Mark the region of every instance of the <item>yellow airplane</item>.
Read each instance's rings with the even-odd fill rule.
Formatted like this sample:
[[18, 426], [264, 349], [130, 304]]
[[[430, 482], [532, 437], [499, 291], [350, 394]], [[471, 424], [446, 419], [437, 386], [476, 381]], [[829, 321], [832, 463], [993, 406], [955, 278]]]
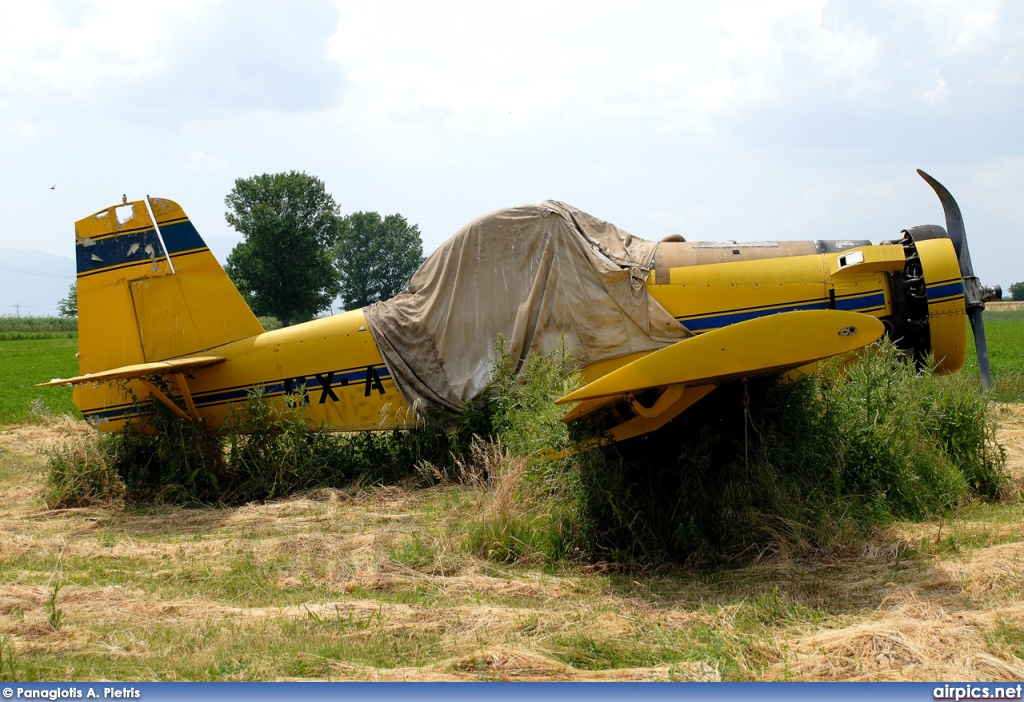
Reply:
[[[998, 286], [983, 287], [973, 273], [960, 210], [949, 192], [929, 175], [918, 171], [941, 198], [947, 229], [934, 225], [912, 227], [892, 241], [686, 242], [677, 237], [660, 243], [646, 283], [649, 294], [694, 335], [659, 350], [600, 361], [581, 368], [584, 386], [557, 402], [577, 403], [562, 420], [571, 423], [596, 414], [611, 418], [609, 436], [621, 440], [657, 430], [724, 382], [782, 374], [826, 358], [853, 352], [887, 335], [920, 363], [931, 354], [941, 374], [960, 370], [966, 352], [966, 317], [971, 321], [984, 388], [989, 385], [989, 365], [981, 314], [986, 301], [1002, 297]], [[109, 207], [75, 223], [79, 314], [79, 376], [42, 385], [74, 385], [74, 401], [88, 421], [105, 432], [120, 429], [138, 412], [137, 399], [156, 397], [182, 418], [215, 429], [226, 419], [231, 403], [243, 403], [254, 388], [262, 387], [268, 398], [283, 398], [305, 387], [304, 417], [312, 425], [339, 432], [410, 427], [416, 418], [394, 382], [360, 309], [266, 333], [177, 203], [147, 196], [144, 200]]]

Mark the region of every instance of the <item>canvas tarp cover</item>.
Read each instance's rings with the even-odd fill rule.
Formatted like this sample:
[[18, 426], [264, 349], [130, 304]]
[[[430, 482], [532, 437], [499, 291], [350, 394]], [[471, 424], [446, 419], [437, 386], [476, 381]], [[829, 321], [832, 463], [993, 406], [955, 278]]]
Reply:
[[690, 334], [648, 294], [645, 283], [658, 243], [644, 240], [561, 202], [546, 201], [492, 212], [463, 227], [424, 262], [405, 289], [393, 298], [364, 308], [369, 327], [398, 389], [412, 406], [421, 411], [424, 402], [436, 403], [457, 411], [486, 392], [497, 355], [496, 342], [503, 336], [507, 352], [521, 363], [531, 353], [549, 354], [565, 336], [572, 357], [579, 366], [632, 353], [660, 349]]

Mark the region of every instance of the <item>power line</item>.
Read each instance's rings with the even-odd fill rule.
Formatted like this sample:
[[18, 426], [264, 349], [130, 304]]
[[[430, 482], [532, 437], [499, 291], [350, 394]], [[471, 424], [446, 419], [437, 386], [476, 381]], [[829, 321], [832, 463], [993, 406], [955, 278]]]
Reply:
[[0, 309], [13, 309], [17, 308], [36, 309], [55, 309], [51, 306], [40, 306], [20, 304], [16, 304], [14, 305], [10, 305], [0, 306]]
[[49, 277], [69, 279], [75, 278], [77, 276], [70, 275], [44, 272], [23, 268], [0, 262], [0, 269], [44, 277]]

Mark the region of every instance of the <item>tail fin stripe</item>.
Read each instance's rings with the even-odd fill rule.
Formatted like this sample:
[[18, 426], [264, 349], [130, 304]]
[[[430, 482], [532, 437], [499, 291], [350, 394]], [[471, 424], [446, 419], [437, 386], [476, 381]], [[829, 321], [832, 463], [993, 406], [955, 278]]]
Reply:
[[183, 252], [201, 248], [207, 248], [206, 244], [190, 221], [186, 220], [175, 224], [163, 224], [160, 229], [169, 252], [172, 256]]
[[76, 256], [77, 272], [80, 276], [127, 265], [134, 265], [152, 262], [151, 254], [146, 250], [149, 246], [154, 254], [163, 250], [154, 230], [151, 227], [140, 232], [111, 238], [81, 240], [76, 247]]
[[[162, 258], [163, 247], [156, 231], [151, 227], [131, 233], [123, 233], [113, 237], [89, 239], [87, 245], [80, 242], [76, 248], [77, 271], [79, 276], [88, 275], [127, 266], [148, 263], [153, 260], [146, 250], [147, 245], [152, 247], [158, 258]], [[176, 224], [162, 227], [163, 238], [171, 257], [209, 250], [195, 228], [187, 221]]]

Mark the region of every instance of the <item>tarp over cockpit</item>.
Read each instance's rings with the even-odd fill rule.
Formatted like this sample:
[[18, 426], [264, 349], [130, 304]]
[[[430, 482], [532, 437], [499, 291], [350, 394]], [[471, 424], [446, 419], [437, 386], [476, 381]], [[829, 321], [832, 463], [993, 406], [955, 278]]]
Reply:
[[364, 308], [371, 333], [398, 388], [414, 408], [430, 402], [458, 411], [487, 391], [497, 354], [496, 345], [500, 335], [506, 340], [506, 353], [521, 361], [534, 352], [545, 354], [554, 351], [564, 335], [572, 358], [581, 366], [638, 352], [658, 350], [690, 335], [648, 292], [645, 284], [659, 243], [637, 238], [613, 225], [558, 201], [547, 201], [492, 212], [469, 223], [438, 248], [415, 273], [406, 289], [391, 299]]

